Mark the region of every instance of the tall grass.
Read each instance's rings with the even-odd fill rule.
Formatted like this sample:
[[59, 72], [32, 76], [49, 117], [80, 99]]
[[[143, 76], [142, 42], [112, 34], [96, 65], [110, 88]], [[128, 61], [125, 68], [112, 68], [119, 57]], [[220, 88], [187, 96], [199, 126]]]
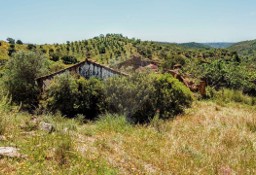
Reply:
[[10, 101], [7, 95], [2, 95], [2, 92], [0, 95], [0, 135], [4, 135], [6, 131], [8, 126], [8, 122], [7, 117], [5, 113], [5, 112], [10, 110], [11, 108], [11, 104], [10, 106], [11, 100]]
[[219, 104], [223, 104], [227, 103], [232, 102], [240, 103], [250, 105], [252, 106], [256, 104], [256, 98], [254, 97], [249, 96], [245, 94], [243, 94], [243, 92], [238, 90], [226, 89], [225, 88], [218, 91], [210, 87], [208, 87], [207, 90], [208, 96], [213, 99], [217, 101]]
[[4, 135], [6, 131], [7, 125], [6, 119], [2, 116], [0, 116], [0, 135]]
[[123, 133], [131, 129], [133, 129], [132, 128], [131, 124], [127, 121], [126, 117], [122, 116], [109, 114], [104, 114], [106, 115], [102, 115], [96, 122], [96, 127], [98, 131], [105, 132], [110, 132]]

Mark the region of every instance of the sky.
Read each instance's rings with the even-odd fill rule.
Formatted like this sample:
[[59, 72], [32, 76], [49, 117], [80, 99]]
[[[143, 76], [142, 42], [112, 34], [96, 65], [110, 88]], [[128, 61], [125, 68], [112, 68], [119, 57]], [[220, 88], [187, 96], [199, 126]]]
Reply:
[[0, 40], [4, 40], [9, 37], [16, 39], [20, 39], [24, 42], [41, 44], [48, 43], [63, 43], [67, 41], [71, 41], [87, 39], [103, 34], [112, 33], [120, 33], [125, 36], [138, 38], [143, 40], [147, 40], [182, 43], [183, 42], [235, 42], [256, 39], [256, 0], [9, 0], [0, 0]]

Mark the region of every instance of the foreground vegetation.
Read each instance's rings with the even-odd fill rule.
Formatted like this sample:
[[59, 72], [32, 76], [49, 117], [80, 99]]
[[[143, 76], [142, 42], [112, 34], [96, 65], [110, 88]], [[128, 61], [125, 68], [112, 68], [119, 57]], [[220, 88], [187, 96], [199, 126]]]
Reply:
[[[127, 122], [124, 117], [112, 115], [105, 115], [94, 122], [84, 123], [80, 119], [67, 119], [57, 115], [53, 116], [49, 115], [35, 116], [25, 113], [20, 113], [15, 109], [2, 101], [1, 106], [1, 139], [0, 146], [11, 146], [18, 147], [25, 158], [0, 158], [0, 171], [4, 174], [255, 174], [256, 166], [255, 154], [256, 132], [256, 116], [255, 109], [249, 106], [236, 103], [228, 103], [222, 104], [208, 101], [194, 102], [193, 107], [189, 109], [182, 115], [174, 119], [165, 122], [156, 118], [146, 125], [132, 125]], [[52, 124], [56, 130], [50, 133], [40, 130], [39, 124], [41, 120]]]

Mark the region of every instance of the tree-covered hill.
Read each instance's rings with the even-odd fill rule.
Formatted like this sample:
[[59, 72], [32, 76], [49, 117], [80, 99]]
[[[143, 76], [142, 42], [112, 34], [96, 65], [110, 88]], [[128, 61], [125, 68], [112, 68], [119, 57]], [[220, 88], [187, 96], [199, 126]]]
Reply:
[[[48, 57], [51, 63], [58, 62], [60, 65], [63, 61], [64, 64], [71, 64], [86, 58], [90, 58], [95, 60], [101, 63], [106, 64], [111, 66], [122, 62], [129, 59], [133, 56], [137, 56], [151, 60], [164, 61], [174, 58], [179, 57], [183, 59], [199, 58], [204, 59], [211, 59], [232, 57], [232, 53], [228, 52], [227, 50], [221, 49], [210, 49], [209, 47], [199, 44], [195, 43], [191, 43], [182, 45], [170, 43], [165, 43], [149, 41], [143, 41], [134, 38], [130, 39], [120, 34], [109, 34], [97, 36], [91, 39], [72, 42], [68, 41], [64, 44], [46, 44], [42, 45], [26, 44], [19, 44], [10, 42], [0, 41], [0, 59], [8, 59], [11, 54], [19, 50], [30, 50], [40, 52]], [[187, 47], [191, 45], [195, 46]]]
[[216, 42], [208, 43], [204, 43], [188, 42], [190, 43], [185, 43], [179, 44], [188, 48], [202, 49], [203, 48], [208, 49], [212, 48], [219, 49], [228, 49], [226, 48], [230, 47], [236, 43], [226, 42]]
[[208, 46], [212, 48], [224, 48], [222, 49], [227, 48], [233, 45], [234, 44], [236, 43], [226, 42], [215, 42], [213, 43], [200, 43], [207, 46]]
[[[89, 39], [77, 41], [68, 41], [64, 44], [45, 44], [41, 45], [29, 44], [25, 44], [20, 41], [15, 41], [14, 39], [8, 38], [8, 42], [2, 41], [0, 43], [0, 56], [1, 64], [3, 64], [16, 52], [20, 50], [29, 51], [33, 51], [41, 54], [48, 58], [48, 68], [49, 72], [53, 72], [89, 58], [102, 64], [115, 68], [119, 68], [122, 63], [135, 57], [142, 60], [158, 62], [159, 70], [173, 69], [174, 65], [178, 64], [182, 66], [181, 72], [183, 75], [198, 79], [201, 78], [206, 79], [208, 84], [217, 88], [224, 87], [239, 89], [247, 92], [254, 93], [253, 89], [256, 86], [252, 83], [256, 80], [255, 68], [256, 68], [254, 57], [247, 58], [248, 53], [242, 49], [243, 47], [236, 45], [228, 49], [221, 49], [211, 48], [195, 43], [188, 43], [189, 47], [182, 45], [171, 43], [166, 43], [150, 41], [143, 41], [139, 39], [131, 38], [126, 37], [120, 34], [105, 34]], [[254, 43], [252, 40], [250, 44], [242, 43], [246, 48], [250, 48], [250, 52], [254, 53]], [[236, 51], [237, 51], [241, 54], [239, 56]]]
[[242, 56], [255, 57], [256, 55], [256, 40], [252, 40], [248, 41], [245, 41], [237, 43], [228, 48], [229, 50], [238, 52], [238, 54], [240, 54]]
[[189, 48], [202, 49], [209, 49], [212, 47], [199, 43], [194, 42], [191, 42], [187, 43], [183, 43], [179, 45]]

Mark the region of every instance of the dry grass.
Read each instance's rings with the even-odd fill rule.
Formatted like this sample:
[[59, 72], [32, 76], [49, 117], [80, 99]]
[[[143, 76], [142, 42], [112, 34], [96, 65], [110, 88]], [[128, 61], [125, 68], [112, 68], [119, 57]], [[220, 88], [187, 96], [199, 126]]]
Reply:
[[[118, 169], [121, 174], [256, 174], [256, 135], [255, 131], [256, 125], [256, 114], [253, 109], [235, 104], [228, 107], [222, 107], [210, 102], [196, 102], [192, 109], [188, 110], [185, 115], [178, 117], [174, 120], [165, 122], [159, 121], [150, 126], [144, 126], [126, 127], [125, 131], [116, 130], [116, 127], [112, 124], [107, 126], [112, 126], [112, 129], [105, 126], [100, 129], [94, 126], [94, 124], [83, 126], [80, 130], [82, 134], [79, 135], [76, 145], [81, 152], [92, 159], [99, 157], [104, 157], [108, 163]], [[95, 134], [86, 136], [86, 132]]]
[[[120, 117], [115, 117], [108, 115], [96, 122], [92, 123], [83, 124], [79, 121], [66, 119], [59, 117], [43, 116], [41, 120], [52, 123], [57, 129], [54, 133], [50, 134], [40, 131], [36, 128], [31, 131], [27, 130], [24, 135], [24, 130], [15, 125], [11, 126], [13, 131], [6, 129], [5, 135], [8, 141], [0, 142], [0, 146], [17, 146], [22, 149], [22, 153], [29, 156], [24, 160], [0, 159], [0, 172], [7, 174], [109, 174], [222, 174], [256, 174], [256, 113], [254, 108], [236, 104], [231, 104], [223, 106], [219, 106], [215, 103], [211, 102], [195, 102], [192, 109], [187, 110], [185, 114], [169, 121], [163, 121], [155, 119], [149, 126], [133, 126], [126, 122], [124, 118]], [[13, 114], [12, 118], [16, 118], [12, 122], [30, 125], [28, 120], [31, 116], [24, 114]]]

